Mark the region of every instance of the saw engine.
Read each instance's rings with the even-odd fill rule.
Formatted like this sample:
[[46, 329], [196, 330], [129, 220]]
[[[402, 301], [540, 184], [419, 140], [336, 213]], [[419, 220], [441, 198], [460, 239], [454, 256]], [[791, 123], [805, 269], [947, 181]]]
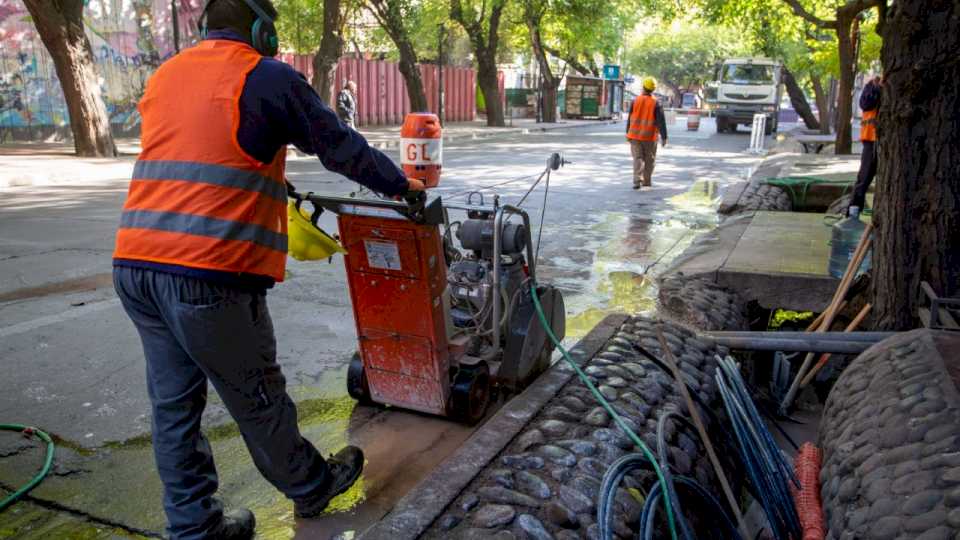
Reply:
[[[467, 220], [453, 223], [461, 250], [451, 249], [450, 235], [445, 236], [449, 267], [447, 275], [452, 326], [456, 334], [469, 338], [465, 361], [477, 359], [490, 365], [495, 381], [511, 390], [520, 390], [548, 367], [553, 348], [535, 315], [529, 289], [532, 278], [526, 250], [530, 246], [529, 223], [501, 223], [499, 238], [494, 234], [497, 226], [497, 211], [482, 211], [468, 204], [476, 198], [480, 198], [479, 209], [485, 205], [479, 192], [468, 199]], [[541, 287], [541, 298], [555, 322], [555, 329], [563, 334], [564, 309], [562, 297], [553, 287]], [[499, 206], [499, 200], [495, 198], [494, 208]]]

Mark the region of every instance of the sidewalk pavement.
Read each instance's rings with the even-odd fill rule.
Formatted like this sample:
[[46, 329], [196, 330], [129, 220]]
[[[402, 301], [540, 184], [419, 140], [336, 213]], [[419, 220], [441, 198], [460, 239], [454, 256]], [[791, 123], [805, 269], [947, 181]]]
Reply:
[[[120, 156], [116, 158], [80, 158], [73, 155], [73, 145], [69, 141], [24, 143], [7, 143], [0, 145], [0, 188], [61, 185], [103, 185], [119, 179], [129, 180], [136, 157], [140, 150], [139, 138], [116, 139]], [[508, 119], [507, 128], [488, 127], [483, 120], [447, 124], [444, 128], [444, 142], [522, 135], [552, 130], [590, 127], [615, 122], [590, 120], [566, 120], [555, 123], [538, 123], [531, 119]], [[397, 148], [399, 144], [399, 126], [363, 127], [359, 130], [374, 147], [385, 150]], [[291, 147], [289, 159], [302, 159], [308, 157]]]

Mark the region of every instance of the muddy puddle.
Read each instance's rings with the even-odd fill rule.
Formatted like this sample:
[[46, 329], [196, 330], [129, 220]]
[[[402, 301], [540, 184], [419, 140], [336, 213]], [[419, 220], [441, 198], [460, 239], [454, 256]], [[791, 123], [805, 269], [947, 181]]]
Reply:
[[591, 222], [568, 225], [570, 232], [576, 231], [576, 244], [551, 250], [556, 255], [542, 260], [539, 269], [542, 280], [554, 282], [563, 289], [568, 313], [566, 342], [572, 343], [583, 336], [608, 314], [620, 312], [639, 314], [655, 310], [657, 293], [656, 278], [692, 241], [697, 234], [717, 225], [716, 207], [719, 202], [719, 187], [716, 181], [698, 180], [686, 192], [669, 198], [655, 205], [641, 206], [628, 212], [617, 211], [600, 214]]

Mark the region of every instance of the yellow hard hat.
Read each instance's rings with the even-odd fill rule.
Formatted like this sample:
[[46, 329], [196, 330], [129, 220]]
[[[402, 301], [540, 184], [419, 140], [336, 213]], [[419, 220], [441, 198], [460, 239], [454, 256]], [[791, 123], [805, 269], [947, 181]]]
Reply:
[[651, 92], [656, 89], [656, 84], [655, 80], [651, 77], [646, 77], [643, 82], [643, 89]]
[[[316, 225], [305, 209], [300, 208], [298, 202], [291, 200], [288, 204], [287, 212], [288, 218], [288, 253], [294, 258], [301, 261], [305, 261], [326, 259], [337, 253], [347, 253], [339, 242]], [[314, 215], [319, 218], [319, 212]]]

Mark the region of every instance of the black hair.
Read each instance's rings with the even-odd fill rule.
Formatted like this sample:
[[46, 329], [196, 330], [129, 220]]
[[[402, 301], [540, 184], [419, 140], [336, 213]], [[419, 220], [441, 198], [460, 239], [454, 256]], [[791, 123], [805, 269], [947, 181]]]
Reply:
[[[210, 0], [207, 10], [207, 26], [208, 30], [225, 29], [232, 29], [245, 36], [249, 33], [253, 24], [257, 17], [253, 10], [248, 6], [244, 0]], [[277, 12], [270, 0], [253, 0], [267, 15], [276, 20]]]

